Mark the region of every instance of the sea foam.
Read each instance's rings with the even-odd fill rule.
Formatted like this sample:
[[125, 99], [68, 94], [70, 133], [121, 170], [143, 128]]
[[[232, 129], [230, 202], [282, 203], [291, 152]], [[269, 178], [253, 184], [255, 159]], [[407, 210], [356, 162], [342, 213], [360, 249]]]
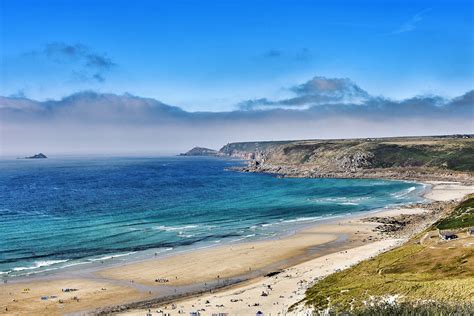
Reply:
[[33, 266], [25, 267], [16, 267], [11, 270], [15, 271], [20, 271], [36, 269], [43, 267], [49, 266], [60, 263], [66, 262], [69, 260], [46, 260], [44, 261], [39, 261], [35, 262]]

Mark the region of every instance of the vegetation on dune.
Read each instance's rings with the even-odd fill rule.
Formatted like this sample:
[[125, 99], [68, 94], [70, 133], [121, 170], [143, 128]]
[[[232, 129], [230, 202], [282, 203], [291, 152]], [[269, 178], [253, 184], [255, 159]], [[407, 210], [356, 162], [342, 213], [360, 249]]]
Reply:
[[388, 299], [392, 297], [402, 297], [407, 301], [416, 301], [429, 299], [442, 301], [457, 302], [474, 300], [474, 252], [470, 249], [433, 249], [412, 243], [363, 262], [349, 269], [331, 275], [316, 284], [306, 292], [306, 303], [320, 310], [330, 307], [333, 311], [362, 310], [373, 298]]
[[370, 306], [363, 310], [357, 311], [352, 315], [363, 316], [395, 315], [406, 316], [410, 316], [414, 315], [421, 316], [433, 316], [437, 315], [441, 316], [452, 315], [472, 315], [474, 312], [474, 304], [469, 302], [463, 303], [455, 303], [433, 302], [417, 303], [417, 304], [406, 302], [408, 303], [392, 304], [387, 303]]
[[[420, 235], [406, 244], [349, 268], [331, 275], [320, 281], [307, 290], [304, 303], [320, 311], [329, 308], [334, 314], [347, 313], [358, 315], [378, 315], [382, 314], [399, 315], [440, 315], [431, 312], [442, 305], [446, 315], [462, 314], [467, 309], [472, 307], [474, 303], [474, 247], [465, 245], [473, 242], [473, 236], [448, 242], [437, 242], [437, 237], [427, 244], [419, 242]], [[456, 207], [446, 220], [450, 221], [460, 214], [473, 211], [474, 195], [471, 195]], [[398, 304], [388, 303], [394, 301]]]
[[449, 229], [458, 229], [468, 227], [474, 227], [474, 194], [470, 194], [468, 198], [461, 202], [454, 210], [450, 215], [450, 216], [442, 220], [435, 224], [435, 227], [442, 230]]

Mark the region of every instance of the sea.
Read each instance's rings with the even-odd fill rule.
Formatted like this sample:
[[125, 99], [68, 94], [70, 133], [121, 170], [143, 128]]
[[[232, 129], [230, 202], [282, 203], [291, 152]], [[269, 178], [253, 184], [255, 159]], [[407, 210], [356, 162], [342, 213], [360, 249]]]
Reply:
[[0, 159], [0, 278], [10, 278], [45, 273], [79, 265], [83, 266], [143, 258], [152, 254], [161, 255], [224, 244], [272, 238], [291, 233], [305, 225], [312, 225], [318, 221], [371, 211], [396, 205], [423, 201], [422, 193], [427, 189], [424, 185], [412, 182], [371, 179], [317, 179], [283, 178], [268, 174], [245, 173], [229, 170], [246, 162], [237, 160], [199, 157], [64, 157], [43, 159]]

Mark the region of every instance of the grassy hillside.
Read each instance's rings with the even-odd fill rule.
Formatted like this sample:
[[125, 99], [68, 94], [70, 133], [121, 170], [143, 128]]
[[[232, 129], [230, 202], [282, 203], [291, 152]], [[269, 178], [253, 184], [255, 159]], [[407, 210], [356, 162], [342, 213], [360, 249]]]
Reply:
[[[360, 313], [364, 314], [367, 309], [367, 303], [374, 302], [382, 302], [390, 297], [409, 304], [430, 300], [453, 306], [465, 303], [472, 304], [474, 300], [474, 237], [463, 234], [460, 239], [448, 242], [440, 241], [435, 233], [431, 233], [430, 238], [420, 239], [421, 235], [400, 247], [363, 262], [353, 267], [329, 276], [307, 290], [305, 304], [320, 310], [330, 307], [335, 313], [352, 310], [356, 314]], [[454, 226], [452, 220], [458, 217], [460, 212], [467, 209], [471, 209], [474, 202], [473, 195], [456, 207], [452, 213], [444, 220]], [[456, 227], [465, 226], [462, 224]]]
[[379, 142], [368, 148], [374, 155], [374, 167], [384, 168], [389, 167], [397, 167], [412, 166], [417, 167], [421, 166], [436, 167], [441, 167], [453, 170], [463, 171], [474, 170], [474, 142], [472, 141], [462, 141], [456, 140], [448, 141], [444, 140], [427, 144], [415, 144], [393, 143]]
[[379, 168], [416, 168], [420, 167], [459, 171], [474, 171], [474, 139], [467, 135], [462, 137], [457, 136], [433, 137], [414, 137], [342, 140], [314, 140], [296, 141], [231, 143], [223, 147], [220, 152], [230, 155], [236, 152], [253, 152], [257, 151], [264, 152], [265, 164], [288, 166], [302, 166], [321, 171], [349, 171]]
[[468, 227], [474, 227], [474, 195], [469, 195], [469, 197], [458, 205], [454, 210], [450, 216], [446, 218], [435, 224], [436, 228], [443, 230], [452, 229], [456, 229]]

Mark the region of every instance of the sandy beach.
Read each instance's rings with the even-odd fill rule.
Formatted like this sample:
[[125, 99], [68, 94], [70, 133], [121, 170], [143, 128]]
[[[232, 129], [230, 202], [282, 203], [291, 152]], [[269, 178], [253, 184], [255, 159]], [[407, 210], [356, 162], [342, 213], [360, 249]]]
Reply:
[[[75, 314], [80, 315], [100, 312], [122, 312], [128, 315], [145, 315], [149, 308], [154, 316], [164, 312], [173, 315], [198, 311], [203, 315], [215, 313], [227, 313], [231, 315], [254, 315], [258, 311], [263, 311], [267, 315], [283, 315], [288, 308], [302, 299], [306, 288], [319, 278], [368, 258], [402, 243], [410, 235], [428, 225], [437, 215], [432, 211], [419, 206], [388, 209], [377, 212], [324, 221], [303, 229], [289, 236], [268, 240], [228, 245], [196, 250], [112, 267], [106, 267], [90, 273], [79, 274], [75, 277], [57, 275], [39, 279], [13, 281], [0, 285], [0, 309], [3, 314], [12, 315], [30, 314], [43, 315]], [[374, 231], [380, 223], [363, 220], [370, 216], [383, 217], [425, 213], [432, 214], [401, 235], [393, 236]], [[465, 194], [474, 192], [474, 186], [457, 183], [433, 182], [431, 190], [425, 196], [434, 201], [460, 200]], [[176, 298], [192, 292], [202, 294]], [[78, 289], [71, 292], [62, 292], [66, 288]], [[296, 310], [294, 314], [304, 314], [303, 310]], [[161, 301], [165, 296], [170, 299], [165, 303]], [[215, 291], [216, 286], [223, 288]]]

